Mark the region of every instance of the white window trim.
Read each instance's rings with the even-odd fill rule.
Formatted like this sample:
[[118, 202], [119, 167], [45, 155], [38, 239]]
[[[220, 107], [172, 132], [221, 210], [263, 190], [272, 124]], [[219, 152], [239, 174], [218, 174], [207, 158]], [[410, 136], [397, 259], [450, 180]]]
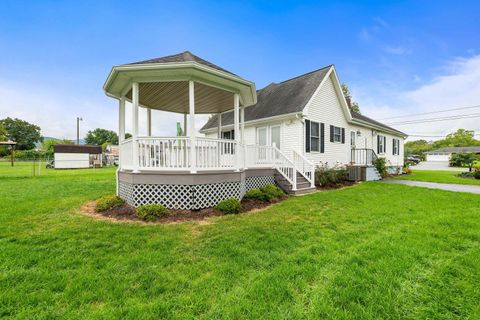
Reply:
[[[342, 127], [338, 127], [334, 125], [332, 125], [333, 127], [333, 142], [330, 143], [342, 144]], [[339, 135], [338, 133], [339, 139], [339, 141], [336, 141], [335, 138], [336, 135], [335, 132], [336, 129], [339, 129]]]
[[[310, 152], [308, 153], [315, 153], [313, 154], [320, 153], [321, 153], [321, 134], [320, 129], [321, 131], [321, 123], [319, 122], [310, 120]], [[315, 138], [318, 138], [318, 150], [316, 151], [312, 150], [312, 124], [314, 123], [318, 124], [318, 136], [315, 136]]]
[[[379, 140], [379, 147], [381, 142], [382, 149], [381, 147], [381, 149], [378, 153], [384, 155], [386, 152], [384, 142], [385, 142], [386, 136], [382, 135], [377, 135], [380, 137], [377, 139], [377, 143]], [[379, 148], [380, 150], [380, 147]]]
[[354, 131], [350, 131], [350, 146], [352, 147], [356, 147], [356, 132]]

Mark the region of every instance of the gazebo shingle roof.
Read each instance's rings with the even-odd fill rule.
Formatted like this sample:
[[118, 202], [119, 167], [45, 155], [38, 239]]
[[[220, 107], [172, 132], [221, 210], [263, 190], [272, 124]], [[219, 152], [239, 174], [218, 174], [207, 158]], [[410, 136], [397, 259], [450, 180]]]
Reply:
[[238, 77], [237, 75], [212, 63], [201, 58], [195, 55], [188, 51], [184, 51], [184, 52], [163, 57], [155, 58], [147, 60], [125, 64], [128, 65], [146, 64], [163, 63], [186, 62], [194, 62], [225, 72]]

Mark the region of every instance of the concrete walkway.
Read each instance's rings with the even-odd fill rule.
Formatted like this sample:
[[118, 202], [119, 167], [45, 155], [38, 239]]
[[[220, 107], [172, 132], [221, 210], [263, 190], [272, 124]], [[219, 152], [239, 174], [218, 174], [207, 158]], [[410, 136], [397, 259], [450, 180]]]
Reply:
[[480, 194], [480, 186], [471, 185], [449, 184], [442, 183], [428, 182], [408, 180], [402, 180], [386, 179], [381, 181], [385, 183], [398, 184], [421, 187], [451, 191], [456, 192], [464, 192], [469, 193]]

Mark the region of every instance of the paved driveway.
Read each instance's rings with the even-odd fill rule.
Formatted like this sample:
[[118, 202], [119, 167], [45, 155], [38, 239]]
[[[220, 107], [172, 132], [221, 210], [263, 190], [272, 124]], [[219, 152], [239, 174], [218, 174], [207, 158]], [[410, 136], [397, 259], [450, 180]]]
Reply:
[[449, 163], [446, 161], [423, 161], [425, 162], [420, 162], [418, 165], [409, 167], [413, 170], [436, 170], [455, 171], [468, 171], [468, 168], [463, 168], [449, 167]]
[[385, 183], [400, 184], [404, 185], [421, 187], [451, 191], [458, 192], [465, 192], [469, 193], [480, 194], [480, 186], [471, 185], [449, 184], [430, 182], [417, 181], [409, 180], [400, 180], [386, 179], [381, 181]]

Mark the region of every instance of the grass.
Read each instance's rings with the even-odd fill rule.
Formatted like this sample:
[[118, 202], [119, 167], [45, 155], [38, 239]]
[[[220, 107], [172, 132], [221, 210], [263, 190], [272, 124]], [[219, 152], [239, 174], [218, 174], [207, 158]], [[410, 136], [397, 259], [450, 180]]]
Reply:
[[210, 220], [210, 224], [189, 223], [168, 225], [149, 225], [119, 224], [94, 220], [75, 212], [82, 203], [113, 192], [115, 187], [113, 170], [94, 173], [87, 171], [29, 178], [0, 178], [0, 318], [31, 319], [298, 319], [400, 319], [451, 319], [480, 317], [480, 221], [479, 217], [480, 197], [475, 195], [371, 182], [348, 188], [291, 198], [262, 212], [222, 217]]
[[476, 179], [462, 178], [457, 175], [461, 172], [455, 171], [444, 171], [440, 170], [436, 171], [432, 170], [413, 170], [410, 175], [404, 175], [395, 177], [395, 179], [410, 180], [422, 181], [443, 183], [452, 184], [476, 185], [480, 185], [480, 180]]
[[27, 161], [19, 160], [15, 162], [13, 168], [10, 162], [5, 159], [0, 159], [0, 179], [5, 178], [10, 178], [14, 177], [21, 178], [44, 176], [61, 176], [59, 177], [74, 175], [81, 175], [94, 173], [109, 172], [114, 172], [116, 168], [112, 167], [92, 168], [72, 170], [64, 170], [46, 169], [46, 160], [36, 161]]

